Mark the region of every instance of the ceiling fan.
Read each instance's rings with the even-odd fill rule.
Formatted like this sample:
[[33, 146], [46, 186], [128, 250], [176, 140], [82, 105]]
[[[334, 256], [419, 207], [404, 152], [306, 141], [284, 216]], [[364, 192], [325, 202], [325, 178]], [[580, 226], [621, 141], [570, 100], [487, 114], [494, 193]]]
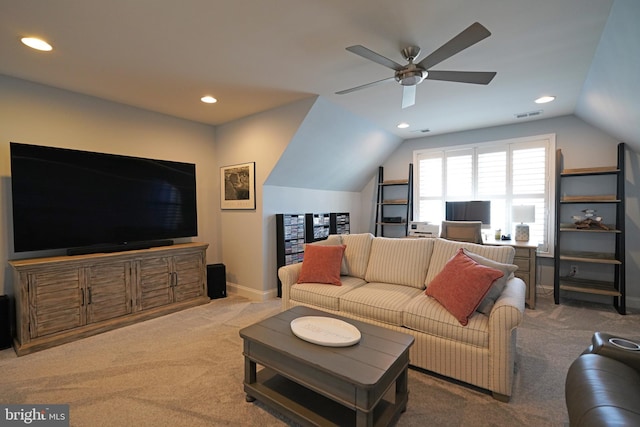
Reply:
[[420, 47], [410, 46], [401, 51], [403, 57], [407, 60], [408, 64], [404, 66], [373, 51], [361, 45], [349, 46], [346, 50], [391, 69], [395, 71], [395, 76], [337, 92], [338, 95], [344, 94], [394, 80], [403, 86], [402, 109], [415, 104], [416, 86], [425, 79], [477, 84], [488, 84], [496, 74], [496, 72], [450, 71], [436, 71], [431, 68], [450, 57], [488, 37], [491, 33], [480, 23], [475, 22], [418, 63], [414, 63], [420, 52]]

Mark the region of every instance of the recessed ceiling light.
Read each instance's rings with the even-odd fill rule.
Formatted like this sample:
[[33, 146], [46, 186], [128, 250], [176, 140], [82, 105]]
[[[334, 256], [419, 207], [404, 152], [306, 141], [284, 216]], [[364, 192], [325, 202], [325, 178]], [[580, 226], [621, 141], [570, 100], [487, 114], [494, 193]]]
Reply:
[[541, 104], [550, 102], [554, 100], [555, 100], [555, 96], [543, 96], [535, 100], [535, 103]]
[[52, 50], [52, 46], [50, 44], [43, 40], [38, 38], [30, 37], [22, 37], [21, 42], [27, 46], [37, 50], [44, 51], [50, 51]]
[[202, 102], [212, 104], [217, 102], [217, 99], [211, 96], [203, 96], [201, 99]]
[[403, 123], [399, 123], [397, 126], [397, 128], [401, 129], [405, 129], [411, 126], [408, 123], [404, 122]]

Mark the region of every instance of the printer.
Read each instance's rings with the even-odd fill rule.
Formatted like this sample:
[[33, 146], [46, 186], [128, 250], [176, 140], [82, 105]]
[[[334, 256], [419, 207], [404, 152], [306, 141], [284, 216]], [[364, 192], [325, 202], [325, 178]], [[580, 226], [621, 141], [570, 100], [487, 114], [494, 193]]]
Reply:
[[439, 225], [433, 224], [428, 223], [430, 222], [413, 222], [413, 221], [409, 223], [409, 236], [416, 237], [438, 237], [439, 235], [440, 229]]

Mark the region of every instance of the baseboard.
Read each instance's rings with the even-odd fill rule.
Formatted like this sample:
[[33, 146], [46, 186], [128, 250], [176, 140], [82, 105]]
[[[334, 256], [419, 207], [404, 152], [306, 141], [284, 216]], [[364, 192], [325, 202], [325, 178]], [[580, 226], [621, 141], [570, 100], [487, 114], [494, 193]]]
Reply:
[[[627, 308], [640, 309], [640, 297], [635, 297], [627, 296], [626, 299], [626, 304]], [[539, 284], [538, 283], [537, 288], [542, 290], [545, 294], [546, 293], [553, 295], [554, 289], [553, 285], [543, 285]]]
[[554, 290], [554, 287], [549, 285], [547, 285], [537, 284], [537, 288], [540, 289], [542, 289], [545, 293], [549, 293], [552, 294]]
[[277, 289], [270, 290], [264, 291], [254, 289], [239, 285], [231, 282], [227, 282], [227, 294], [232, 294], [244, 297], [253, 301], [266, 301], [277, 297]]
[[627, 307], [636, 309], [640, 309], [640, 297], [631, 297], [627, 296], [626, 299], [626, 303]]

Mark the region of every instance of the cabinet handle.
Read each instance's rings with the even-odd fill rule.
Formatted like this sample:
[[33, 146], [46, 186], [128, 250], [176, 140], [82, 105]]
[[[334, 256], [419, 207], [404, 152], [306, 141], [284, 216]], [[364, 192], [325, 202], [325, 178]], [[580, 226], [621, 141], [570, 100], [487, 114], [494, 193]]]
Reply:
[[88, 291], [88, 304], [91, 304], [92, 302], [92, 290], [89, 286]]
[[85, 298], [84, 289], [80, 289], [81, 291], [81, 297], [82, 303], [81, 301], [81, 306], [84, 306], [85, 304]]

